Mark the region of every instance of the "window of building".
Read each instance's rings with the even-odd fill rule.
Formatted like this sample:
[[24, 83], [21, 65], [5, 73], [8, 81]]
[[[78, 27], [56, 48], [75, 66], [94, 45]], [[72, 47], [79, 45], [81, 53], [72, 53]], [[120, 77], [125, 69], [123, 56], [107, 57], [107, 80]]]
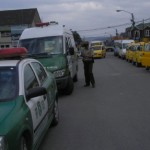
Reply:
[[150, 30], [145, 30], [145, 36], [148, 37], [150, 36]]
[[7, 31], [3, 32], [1, 32], [1, 37], [11, 37], [11, 32]]
[[4, 48], [6, 46], [2, 45], [1, 44], [1, 48]]
[[134, 37], [136, 38], [140, 38], [140, 30], [139, 32], [138, 30], [134, 32]]

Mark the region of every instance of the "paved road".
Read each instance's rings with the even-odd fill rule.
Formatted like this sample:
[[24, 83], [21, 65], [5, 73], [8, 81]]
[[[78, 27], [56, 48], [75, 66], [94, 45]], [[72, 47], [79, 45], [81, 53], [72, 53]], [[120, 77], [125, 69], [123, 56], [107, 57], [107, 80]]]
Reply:
[[74, 93], [70, 96], [60, 96], [59, 100], [60, 116], [60, 121], [58, 126], [50, 129], [41, 145], [40, 150], [150, 150], [150, 72], [148, 72], [143, 68], [137, 68], [131, 64], [125, 61], [113, 56], [113, 53], [108, 53], [105, 59], [99, 59], [95, 60], [94, 69], [94, 73], [96, 81], [96, 88], [94, 89], [90, 87], [83, 87], [84, 83], [83, 69], [82, 62], [80, 62], [79, 75], [79, 81], [75, 84], [75, 88]]

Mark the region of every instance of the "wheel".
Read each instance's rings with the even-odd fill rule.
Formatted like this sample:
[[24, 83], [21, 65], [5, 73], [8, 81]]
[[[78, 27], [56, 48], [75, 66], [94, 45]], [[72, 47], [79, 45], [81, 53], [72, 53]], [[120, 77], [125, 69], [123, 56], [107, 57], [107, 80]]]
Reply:
[[28, 144], [26, 139], [23, 135], [20, 140], [20, 150], [29, 150]]
[[136, 62], [132, 61], [132, 64], [135, 65], [135, 63]]
[[145, 67], [146, 70], [149, 70], [149, 67]]
[[56, 126], [58, 124], [59, 120], [59, 113], [58, 104], [58, 100], [55, 100], [54, 105], [53, 111], [53, 115], [52, 126]]
[[139, 67], [140, 67], [140, 63], [136, 62], [136, 66]]
[[69, 95], [73, 92], [74, 86], [74, 85], [73, 81], [71, 77], [69, 77], [67, 86], [64, 90], [64, 94]]

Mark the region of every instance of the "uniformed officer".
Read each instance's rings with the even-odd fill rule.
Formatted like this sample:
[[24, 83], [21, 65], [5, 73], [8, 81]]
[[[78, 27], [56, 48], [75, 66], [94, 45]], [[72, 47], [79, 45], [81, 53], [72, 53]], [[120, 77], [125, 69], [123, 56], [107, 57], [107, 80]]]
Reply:
[[82, 43], [82, 45], [81, 45], [83, 49], [81, 53], [81, 55], [83, 59], [82, 58], [84, 66], [85, 83], [84, 87], [90, 86], [90, 82], [91, 83], [93, 88], [95, 87], [95, 80], [93, 74], [93, 65], [94, 61], [93, 54], [93, 50], [89, 49], [89, 42], [85, 41], [87, 42]]

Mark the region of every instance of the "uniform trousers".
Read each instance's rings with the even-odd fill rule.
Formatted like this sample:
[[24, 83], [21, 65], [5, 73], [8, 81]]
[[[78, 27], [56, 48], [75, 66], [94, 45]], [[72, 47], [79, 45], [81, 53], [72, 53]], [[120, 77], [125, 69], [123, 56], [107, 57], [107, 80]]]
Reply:
[[90, 85], [90, 83], [93, 85], [95, 85], [95, 80], [93, 74], [93, 70], [92, 72], [93, 68], [93, 62], [91, 61], [83, 61], [84, 66], [84, 70], [85, 80], [86, 85]]

